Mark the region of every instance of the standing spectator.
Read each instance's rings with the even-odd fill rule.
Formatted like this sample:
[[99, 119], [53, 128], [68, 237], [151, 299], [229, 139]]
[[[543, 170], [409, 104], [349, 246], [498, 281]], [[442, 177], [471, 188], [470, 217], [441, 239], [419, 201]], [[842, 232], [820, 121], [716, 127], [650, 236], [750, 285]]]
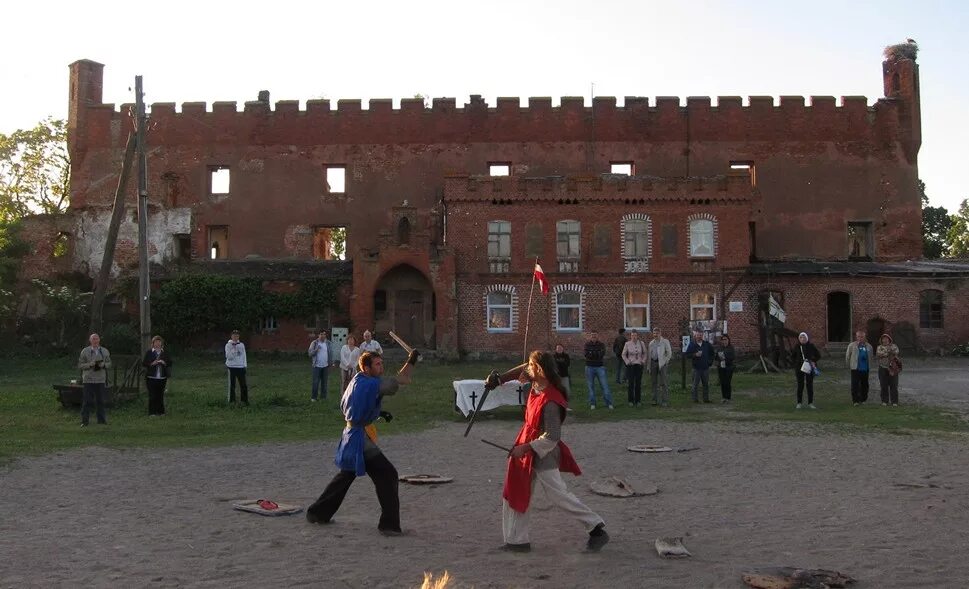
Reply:
[[597, 331], [591, 331], [588, 339], [584, 346], [585, 374], [588, 390], [588, 397], [591, 411], [596, 408], [595, 379], [599, 381], [605, 403], [609, 409], [613, 409], [613, 403], [604, 365], [604, 359], [605, 349], [604, 344], [599, 340]]
[[711, 344], [704, 339], [702, 332], [698, 331], [694, 333], [694, 340], [689, 344], [686, 354], [692, 358], [693, 374], [692, 397], [693, 403], [699, 403], [698, 394], [699, 385], [702, 383], [703, 393], [703, 403], [710, 403], [709, 394], [709, 369], [713, 363], [714, 359], [714, 350]]
[[91, 404], [95, 404], [97, 423], [106, 425], [105, 400], [107, 377], [107, 369], [111, 368], [111, 358], [108, 350], [100, 345], [100, 336], [95, 333], [89, 336], [89, 346], [82, 349], [79, 356], [78, 367], [82, 372], [82, 384], [83, 390], [81, 414], [81, 427], [88, 426]]
[[625, 364], [622, 357], [623, 350], [627, 340], [625, 333], [627, 331], [623, 328], [619, 328], [617, 337], [613, 339], [612, 349], [616, 357], [617, 367], [616, 384], [623, 384], [625, 380], [624, 376], [628, 377]]
[[882, 405], [886, 407], [889, 403], [893, 406], [898, 406], [898, 375], [901, 370], [900, 350], [888, 333], [881, 335], [879, 345], [876, 353], [878, 361], [878, 372]]
[[165, 414], [164, 396], [172, 362], [170, 355], [163, 349], [164, 343], [163, 338], [157, 335], [151, 339], [151, 349], [147, 351], [143, 359], [143, 365], [146, 370], [146, 386], [148, 393], [148, 416], [160, 416]]
[[356, 344], [355, 336], [351, 334], [347, 337], [345, 345], [341, 348], [340, 357], [340, 365], [342, 381], [341, 391], [345, 392], [348, 385], [353, 376], [359, 371], [358, 362], [360, 356], [362, 352]]
[[559, 375], [563, 389], [567, 396], [571, 395], [570, 378], [569, 370], [571, 361], [569, 355], [564, 350], [564, 346], [559, 342], [555, 347], [555, 352], [553, 356], [555, 362], [557, 374]]
[[372, 338], [372, 333], [368, 330], [363, 332], [363, 342], [361, 342], [359, 346], [361, 353], [368, 352], [374, 353], [382, 355], [383, 351], [381, 345], [377, 341]]
[[241, 403], [245, 406], [249, 406], [248, 393], [248, 388], [246, 379], [247, 369], [247, 358], [245, 345], [240, 340], [240, 332], [233, 329], [230, 339], [225, 346], [226, 365], [229, 373], [228, 403], [235, 403], [235, 393], [236, 381], [239, 381]]
[[[650, 370], [652, 385], [653, 406], [660, 404], [664, 407], [669, 407], [669, 391], [667, 370], [668, 364], [672, 357], [672, 350], [669, 340], [663, 337], [661, 329], [653, 328], [653, 337], [649, 344]], [[659, 385], [661, 393], [657, 393]]]
[[791, 358], [796, 376], [797, 388], [796, 397], [797, 401], [796, 409], [802, 409], [803, 390], [806, 384], [808, 399], [808, 404], [811, 409], [817, 409], [814, 403], [814, 394], [813, 381], [817, 363], [820, 359], [820, 353], [815, 345], [809, 341], [809, 335], [805, 332], [801, 332], [798, 337], [799, 345], [792, 349]]
[[723, 334], [720, 339], [720, 346], [717, 352], [718, 372], [722, 396], [722, 403], [729, 403], [732, 398], [732, 379], [734, 370], [735, 352], [728, 335]]
[[327, 337], [327, 330], [319, 330], [317, 339], [312, 342], [308, 348], [307, 353], [311, 360], [312, 374], [311, 402], [316, 402], [319, 392], [321, 398], [326, 400], [328, 392], [328, 369], [331, 364], [331, 356], [330, 343]]
[[855, 332], [856, 340], [849, 345], [846, 351], [845, 360], [851, 376], [851, 393], [853, 405], [857, 406], [867, 401], [869, 390], [869, 379], [870, 365], [873, 361], [874, 355], [872, 347], [866, 340], [866, 333], [860, 330]]
[[648, 349], [645, 343], [639, 337], [637, 330], [631, 330], [630, 335], [630, 340], [625, 343], [621, 356], [622, 361], [626, 367], [628, 383], [628, 400], [630, 405], [636, 407], [640, 406], [641, 400], [642, 376], [645, 363], [647, 359]]

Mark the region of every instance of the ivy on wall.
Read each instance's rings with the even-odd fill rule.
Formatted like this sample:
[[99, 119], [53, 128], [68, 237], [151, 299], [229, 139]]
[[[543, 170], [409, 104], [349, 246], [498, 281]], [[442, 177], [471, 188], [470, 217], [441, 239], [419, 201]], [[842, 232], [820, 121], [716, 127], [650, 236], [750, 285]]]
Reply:
[[152, 323], [155, 330], [170, 340], [188, 342], [195, 336], [216, 331], [248, 330], [262, 318], [268, 316], [279, 318], [304, 318], [336, 305], [338, 289], [342, 281], [337, 279], [317, 278], [304, 281], [298, 291], [289, 293], [268, 292], [263, 289], [262, 280], [203, 274], [186, 274], [168, 281], [152, 295]]

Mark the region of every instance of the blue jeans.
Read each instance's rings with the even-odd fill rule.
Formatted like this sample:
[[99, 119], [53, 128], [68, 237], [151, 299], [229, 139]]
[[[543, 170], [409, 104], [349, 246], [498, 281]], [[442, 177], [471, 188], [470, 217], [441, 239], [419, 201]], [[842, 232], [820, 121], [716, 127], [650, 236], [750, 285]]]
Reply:
[[[320, 398], [325, 399], [327, 398], [328, 388], [328, 367], [314, 367], [312, 369], [312, 388], [311, 399], [317, 399], [318, 391], [321, 393]], [[320, 386], [322, 382], [322, 390], [320, 391]]]
[[606, 374], [606, 370], [604, 366], [592, 367], [594, 366], [585, 366], [585, 373], [588, 389], [588, 397], [590, 406], [596, 405], [596, 400], [594, 382], [597, 378], [602, 389], [603, 398], [607, 406], [612, 406], [613, 403]]

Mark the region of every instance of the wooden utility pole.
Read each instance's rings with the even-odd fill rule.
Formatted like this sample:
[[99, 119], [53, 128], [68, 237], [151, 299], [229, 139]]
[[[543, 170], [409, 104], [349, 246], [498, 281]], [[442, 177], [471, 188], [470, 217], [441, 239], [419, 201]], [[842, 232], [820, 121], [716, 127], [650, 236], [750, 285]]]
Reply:
[[141, 352], [145, 353], [150, 347], [151, 330], [150, 311], [150, 288], [148, 260], [147, 228], [148, 208], [147, 167], [145, 137], [146, 116], [141, 75], [135, 77], [136, 101], [136, 132], [138, 171], [138, 239], [139, 261], [139, 301]]
[[92, 304], [92, 313], [89, 328], [89, 333], [100, 333], [102, 329], [103, 306], [107, 291], [120, 224], [124, 216], [125, 206], [125, 192], [134, 158], [136, 143], [135, 134], [129, 134], [119, 180], [114, 201], [112, 215], [105, 244], [101, 265], [95, 286]]

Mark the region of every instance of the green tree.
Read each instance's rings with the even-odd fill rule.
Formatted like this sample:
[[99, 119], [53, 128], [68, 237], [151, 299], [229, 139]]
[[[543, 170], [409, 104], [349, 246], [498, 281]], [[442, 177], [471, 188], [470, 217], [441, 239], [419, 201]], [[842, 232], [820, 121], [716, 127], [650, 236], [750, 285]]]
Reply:
[[15, 220], [34, 213], [58, 213], [66, 210], [69, 197], [70, 161], [67, 146], [66, 123], [62, 120], [47, 118], [31, 129], [18, 130], [9, 135], [0, 133], [0, 220], [5, 221]]
[[929, 199], [925, 190], [925, 183], [919, 179], [918, 184], [921, 197], [922, 213], [923, 257], [931, 259], [940, 258], [946, 256], [949, 248], [948, 239], [948, 234], [951, 223], [950, 216], [946, 208], [929, 206]]
[[951, 215], [951, 225], [948, 231], [949, 255], [953, 257], [964, 258], [969, 258], [969, 199], [963, 199], [957, 213]]
[[41, 296], [42, 301], [47, 310], [44, 319], [56, 326], [57, 332], [54, 344], [57, 347], [63, 349], [67, 347], [68, 341], [67, 337], [72, 331], [83, 328], [91, 300], [91, 293], [81, 292], [77, 287], [65, 284], [59, 285], [41, 279], [33, 279], [33, 284]]

